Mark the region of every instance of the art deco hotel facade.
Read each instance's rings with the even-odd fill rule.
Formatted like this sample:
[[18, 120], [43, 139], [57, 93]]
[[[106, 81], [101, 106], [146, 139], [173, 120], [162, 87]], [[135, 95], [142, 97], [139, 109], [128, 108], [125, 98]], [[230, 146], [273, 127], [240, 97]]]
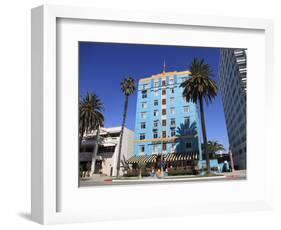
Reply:
[[138, 156], [142, 155], [163, 154], [179, 153], [192, 154], [192, 157], [198, 159], [202, 159], [200, 140], [198, 109], [196, 104], [188, 102], [182, 97], [183, 88], [179, 85], [189, 77], [190, 72], [186, 71], [176, 72], [178, 71], [168, 72], [165, 71], [165, 64], [164, 67], [163, 72], [149, 77], [140, 79], [138, 85], [136, 116], [134, 144], [134, 155]]

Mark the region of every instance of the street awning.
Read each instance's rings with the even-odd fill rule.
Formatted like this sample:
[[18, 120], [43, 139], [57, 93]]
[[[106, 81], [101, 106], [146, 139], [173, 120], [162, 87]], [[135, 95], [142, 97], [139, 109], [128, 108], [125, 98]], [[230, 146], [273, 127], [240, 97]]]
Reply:
[[170, 162], [177, 161], [184, 161], [193, 160], [197, 160], [199, 159], [198, 154], [199, 153], [193, 152], [186, 152], [184, 153], [170, 153], [165, 156], [164, 161]]
[[134, 163], [151, 163], [156, 162], [157, 155], [153, 154], [154, 155], [147, 155], [133, 156], [127, 160], [127, 163], [131, 164]]
[[[167, 162], [179, 161], [183, 161], [198, 160], [199, 158], [198, 153], [194, 152], [186, 152], [184, 153], [175, 153], [163, 154], [163, 160]], [[129, 164], [136, 163], [155, 163], [157, 160], [157, 156], [160, 156], [156, 154], [151, 154], [153, 155], [145, 155], [133, 156], [127, 160], [128, 165]]]

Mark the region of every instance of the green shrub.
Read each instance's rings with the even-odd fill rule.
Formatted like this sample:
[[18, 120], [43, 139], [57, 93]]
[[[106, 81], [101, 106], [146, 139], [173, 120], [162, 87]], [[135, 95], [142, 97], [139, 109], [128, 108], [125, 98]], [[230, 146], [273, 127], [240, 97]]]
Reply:
[[[138, 177], [139, 175], [139, 171], [128, 171], [127, 174], [126, 174], [123, 176], [130, 177]], [[144, 177], [150, 176], [150, 173], [147, 171], [143, 171], [143, 169], [141, 174], [143, 178]]]
[[199, 173], [191, 168], [181, 168], [179, 169], [169, 169], [168, 172], [168, 176], [184, 175], [193, 175]]

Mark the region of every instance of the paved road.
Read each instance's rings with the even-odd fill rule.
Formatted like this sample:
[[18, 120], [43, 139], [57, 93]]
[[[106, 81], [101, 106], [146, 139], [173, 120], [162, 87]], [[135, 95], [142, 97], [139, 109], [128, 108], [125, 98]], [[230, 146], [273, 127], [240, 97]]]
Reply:
[[140, 179], [118, 180], [114, 178], [106, 176], [96, 175], [95, 175], [91, 178], [83, 178], [80, 182], [80, 186], [83, 187], [94, 186], [115, 185], [141, 184], [158, 183], [189, 182], [208, 181], [229, 180], [237, 180], [246, 179], [246, 172], [245, 170], [241, 170], [239, 171], [232, 172], [228, 173], [225, 173], [221, 176], [208, 177], [190, 176], [180, 176], [166, 177], [165, 179], [161, 179], [153, 178], [149, 177]]

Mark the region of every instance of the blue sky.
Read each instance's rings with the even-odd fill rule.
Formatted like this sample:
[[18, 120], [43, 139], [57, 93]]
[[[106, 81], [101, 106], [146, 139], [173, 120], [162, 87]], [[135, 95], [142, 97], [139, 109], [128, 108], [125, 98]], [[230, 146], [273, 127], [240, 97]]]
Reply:
[[[214, 81], [218, 82], [218, 75], [217, 77], [219, 58], [219, 48], [190, 47], [176, 46], [145, 45], [131, 44], [103, 43], [89, 42], [79, 42], [79, 72], [80, 96], [84, 96], [86, 92], [95, 92], [100, 98], [104, 105], [105, 127], [121, 126], [124, 101], [124, 97], [120, 88], [120, 83], [124, 77], [131, 76], [138, 82], [139, 78], [147, 77], [157, 73], [162, 72], [164, 59], [166, 64], [166, 71], [180, 71], [187, 70], [189, 65], [194, 57], [203, 58], [212, 68]], [[221, 97], [220, 90], [217, 96], [213, 103], [205, 106], [205, 116], [208, 140], [216, 140], [223, 144], [226, 149], [229, 146]], [[126, 126], [134, 131], [137, 93], [135, 92], [129, 99], [129, 103], [127, 115]]]

